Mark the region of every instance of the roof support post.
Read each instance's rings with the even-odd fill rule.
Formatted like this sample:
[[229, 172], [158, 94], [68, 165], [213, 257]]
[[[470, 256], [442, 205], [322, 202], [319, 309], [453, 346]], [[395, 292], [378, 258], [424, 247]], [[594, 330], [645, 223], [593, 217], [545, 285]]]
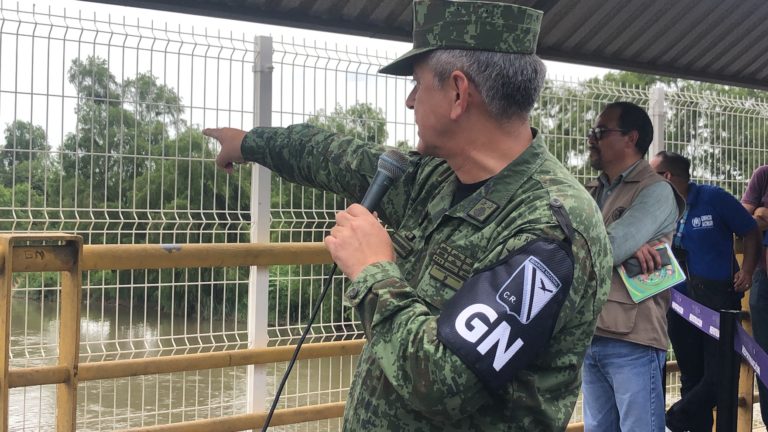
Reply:
[[[248, 348], [262, 348], [267, 346], [268, 340], [267, 332], [269, 311], [268, 290], [269, 266], [257, 267], [250, 268], [248, 299]], [[272, 113], [272, 72], [274, 68], [272, 63], [273, 49], [271, 37], [257, 36], [255, 40], [254, 79], [254, 111], [253, 122], [254, 126], [270, 126]], [[250, 239], [252, 243], [268, 243], [270, 239], [270, 211], [271, 171], [257, 164], [251, 164], [252, 174], [250, 203], [251, 207], [251, 234]], [[252, 365], [247, 367], [247, 412], [264, 412], [266, 407], [266, 367], [262, 365]]]
[[649, 156], [651, 157], [661, 151], [666, 149], [665, 138], [665, 125], [666, 117], [665, 94], [665, 89], [659, 85], [650, 89], [649, 115], [653, 126], [653, 139], [649, 151]]

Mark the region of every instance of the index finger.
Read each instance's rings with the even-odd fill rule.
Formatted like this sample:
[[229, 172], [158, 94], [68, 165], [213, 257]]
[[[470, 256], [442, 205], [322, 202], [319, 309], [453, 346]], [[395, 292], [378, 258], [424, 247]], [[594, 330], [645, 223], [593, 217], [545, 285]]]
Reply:
[[205, 128], [207, 129], [203, 129], [202, 134], [205, 136], [219, 140], [220, 132], [221, 128]]
[[659, 253], [655, 248], [651, 247], [650, 246], [648, 251], [652, 258], [655, 265], [653, 269], [657, 269], [661, 267], [662, 265], [661, 257]]

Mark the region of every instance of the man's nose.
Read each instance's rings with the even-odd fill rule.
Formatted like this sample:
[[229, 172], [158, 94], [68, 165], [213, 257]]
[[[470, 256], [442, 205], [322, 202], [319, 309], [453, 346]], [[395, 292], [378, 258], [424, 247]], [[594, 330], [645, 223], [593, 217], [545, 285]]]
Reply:
[[407, 108], [410, 109], [414, 109], [415, 103], [415, 89], [409, 93], [409, 94], [405, 102]]

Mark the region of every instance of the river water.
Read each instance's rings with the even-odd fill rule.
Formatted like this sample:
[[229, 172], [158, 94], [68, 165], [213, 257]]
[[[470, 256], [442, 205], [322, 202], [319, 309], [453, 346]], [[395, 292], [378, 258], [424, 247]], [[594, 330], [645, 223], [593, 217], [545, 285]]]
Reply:
[[[246, 367], [234, 367], [202, 371], [83, 382], [78, 387], [77, 429], [90, 431], [122, 429], [246, 413]], [[186, 320], [167, 314], [99, 304], [83, 308], [81, 323], [81, 363], [162, 355], [194, 353], [226, 349], [245, 348], [246, 333], [244, 323], [224, 323], [193, 319]], [[56, 364], [58, 330], [57, 303], [15, 297], [12, 303], [11, 368]], [[286, 407], [333, 402], [344, 400], [354, 366], [355, 357], [299, 361], [293, 371], [281, 398], [281, 407]], [[9, 406], [9, 425], [11, 431], [55, 431], [55, 385], [11, 389]], [[322, 431], [339, 430], [338, 419], [270, 429], [292, 431]], [[267, 394], [271, 396], [285, 369], [285, 363], [267, 366]]]

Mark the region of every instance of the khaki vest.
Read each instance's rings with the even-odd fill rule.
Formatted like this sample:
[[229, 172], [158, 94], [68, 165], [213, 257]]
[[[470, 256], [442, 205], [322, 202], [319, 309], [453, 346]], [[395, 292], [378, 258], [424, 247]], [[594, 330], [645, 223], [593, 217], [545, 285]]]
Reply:
[[[619, 339], [667, 350], [669, 345], [666, 314], [670, 304], [671, 293], [667, 290], [636, 304], [631, 298], [615, 267], [612, 273], [611, 288], [607, 300], [598, 318], [596, 335]], [[629, 208], [640, 192], [648, 186], [665, 179], [652, 170], [647, 161], [641, 160], [638, 164], [605, 201], [602, 208], [603, 219], [606, 226], [620, 218], [625, 210]], [[596, 199], [602, 187], [600, 181], [593, 181], [586, 185], [591, 195]], [[678, 206], [679, 217], [685, 209], [685, 202], [673, 188]], [[670, 244], [675, 232], [667, 232], [661, 238], [648, 240], [662, 240]]]

